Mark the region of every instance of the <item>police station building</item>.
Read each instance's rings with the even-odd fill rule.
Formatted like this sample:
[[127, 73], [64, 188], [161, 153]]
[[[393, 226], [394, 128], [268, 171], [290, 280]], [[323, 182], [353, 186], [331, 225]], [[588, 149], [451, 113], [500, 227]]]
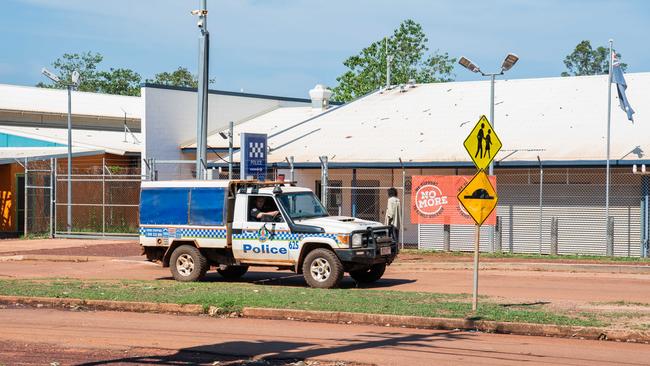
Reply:
[[[380, 90], [343, 105], [329, 104], [330, 91], [320, 85], [311, 90], [309, 99], [258, 96], [230, 100], [242, 107], [234, 114], [227, 95], [210, 94], [208, 153], [215, 176], [227, 177], [228, 147], [228, 121], [234, 121], [234, 156], [236, 174], [240, 159], [238, 151], [242, 132], [267, 134], [267, 179], [285, 177], [313, 190], [322, 197], [330, 213], [383, 221], [386, 209], [387, 189], [395, 186], [403, 208], [402, 240], [404, 245], [424, 249], [472, 250], [474, 224], [421, 219], [411, 197], [419, 182], [450, 176], [472, 177], [476, 170], [462, 143], [482, 115], [489, 112], [489, 81], [404, 85]], [[594, 76], [506, 80], [496, 81], [494, 130], [503, 145], [493, 161], [498, 203], [492, 223], [482, 228], [481, 249], [523, 253], [593, 254], [606, 255], [609, 247], [616, 256], [641, 256], [648, 241], [648, 195], [650, 184], [648, 176], [633, 173], [633, 165], [650, 164], [650, 110], [645, 102], [650, 96], [650, 73], [629, 73], [627, 96], [636, 112], [633, 124], [619, 107], [614, 92], [611, 126], [611, 175], [609, 191], [609, 221], [606, 217], [606, 182], [607, 76]], [[196, 93], [192, 91], [144, 86], [143, 91], [143, 158], [163, 160], [193, 160], [195, 156]], [[193, 164], [156, 164], [158, 179], [191, 178]], [[456, 196], [453, 186], [447, 193], [441, 190], [440, 197]], [[442, 208], [452, 212], [454, 207], [431, 207], [434, 211]]]

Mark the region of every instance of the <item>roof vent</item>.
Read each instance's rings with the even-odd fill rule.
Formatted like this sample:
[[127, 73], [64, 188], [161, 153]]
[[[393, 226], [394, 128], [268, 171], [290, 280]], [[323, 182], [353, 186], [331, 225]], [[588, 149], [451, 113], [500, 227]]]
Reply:
[[326, 110], [329, 106], [329, 100], [332, 94], [332, 91], [328, 89], [321, 84], [317, 84], [314, 88], [309, 91], [309, 93], [312, 103], [312, 108], [322, 110]]

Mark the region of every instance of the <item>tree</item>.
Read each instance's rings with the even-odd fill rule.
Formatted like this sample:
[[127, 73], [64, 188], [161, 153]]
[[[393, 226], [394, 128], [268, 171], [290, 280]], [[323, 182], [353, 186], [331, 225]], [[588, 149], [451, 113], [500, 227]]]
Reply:
[[[198, 88], [198, 77], [190, 72], [187, 68], [183, 67], [178, 67], [178, 69], [172, 72], [162, 72], [155, 75], [153, 80], [147, 78], [147, 82], [164, 85], [173, 86], [194, 88]], [[214, 83], [215, 79], [211, 79], [207, 82], [210, 84]]]
[[[591, 75], [608, 74], [609, 70], [609, 53], [608, 48], [600, 46], [595, 49], [592, 48], [590, 41], [586, 40], [582, 40], [575, 48], [573, 52], [565, 57], [564, 63], [568, 71], [562, 72], [561, 76], [572, 76]], [[622, 70], [625, 71], [628, 65], [622, 62], [620, 65]], [[621, 53], [616, 53], [616, 56], [620, 61]]]
[[40, 87], [49, 88], [63, 89], [67, 88], [67, 84], [71, 79], [72, 71], [77, 70], [80, 74], [80, 83], [77, 89], [81, 91], [96, 92], [98, 87], [98, 82], [99, 76], [97, 70], [97, 66], [103, 59], [102, 55], [98, 53], [87, 52], [79, 54], [75, 53], [73, 54], [66, 53], [61, 57], [56, 59], [52, 64], [56, 74], [60, 77], [61, 81], [48, 83], [39, 82], [36, 86]]
[[349, 69], [336, 79], [339, 84], [333, 88], [333, 94], [332, 99], [336, 101], [348, 101], [377, 89], [385, 84], [387, 65], [386, 59], [388, 54], [392, 55], [391, 68], [391, 84], [407, 83], [412, 78], [418, 83], [444, 82], [453, 80], [453, 70], [456, 59], [451, 57], [446, 53], [441, 53], [437, 51], [427, 55], [428, 48], [426, 44], [428, 40], [422, 29], [421, 25], [410, 19], [402, 22], [390, 37], [374, 42], [359, 53], [346, 59], [343, 64]]
[[103, 93], [134, 96], [140, 96], [140, 90], [141, 76], [133, 70], [121, 68], [116, 69], [110, 68], [109, 71], [103, 71], [99, 73], [100, 77], [98, 81], [99, 86], [98, 91]]
[[61, 57], [57, 59], [51, 64], [62, 81], [58, 82], [50, 82], [46, 83], [40, 82], [35, 86], [49, 88], [65, 89], [71, 78], [72, 71], [77, 70], [80, 74], [80, 83], [77, 89], [81, 91], [124, 95], [139, 96], [140, 92], [139, 85], [141, 81], [141, 76], [133, 70], [122, 68], [115, 69], [111, 68], [107, 71], [98, 71], [98, 66], [103, 60], [103, 56], [99, 53], [86, 52], [80, 54], [74, 53], [72, 54], [66, 53]]

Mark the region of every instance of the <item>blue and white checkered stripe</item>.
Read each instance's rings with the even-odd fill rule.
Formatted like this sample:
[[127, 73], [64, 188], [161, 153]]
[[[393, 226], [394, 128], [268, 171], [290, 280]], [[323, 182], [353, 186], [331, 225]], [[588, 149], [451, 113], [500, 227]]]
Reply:
[[[197, 228], [164, 228], [140, 227], [139, 232], [140, 236], [151, 237], [161, 237], [163, 236], [179, 238], [189, 237], [194, 238], [207, 238], [222, 239], [226, 238], [226, 229]], [[337, 235], [333, 234], [323, 233], [297, 234], [285, 231], [279, 231], [273, 236], [273, 240], [299, 242], [304, 238], [309, 237], [315, 237], [331, 239], [338, 243]], [[233, 235], [233, 239], [241, 239], [256, 240], [260, 237], [258, 231], [242, 231], [242, 233]], [[171, 229], [172, 233], [168, 233]]]
[[226, 229], [194, 228], [162, 228], [140, 227], [139, 230], [139, 235], [147, 237], [160, 237], [165, 236], [179, 238], [187, 237], [200, 238], [213, 238], [218, 239], [226, 237]]

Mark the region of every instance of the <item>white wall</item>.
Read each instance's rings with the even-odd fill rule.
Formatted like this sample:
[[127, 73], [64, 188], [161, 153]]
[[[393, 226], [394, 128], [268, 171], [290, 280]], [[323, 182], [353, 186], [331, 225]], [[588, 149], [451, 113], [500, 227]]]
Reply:
[[[168, 160], [193, 159], [195, 154], [183, 154], [180, 148], [182, 144], [196, 139], [197, 92], [180, 90], [146, 87], [142, 87], [142, 95], [144, 110], [142, 122], [143, 148], [142, 157]], [[227, 127], [229, 121], [236, 122], [264, 111], [269, 111], [281, 106], [300, 106], [311, 105], [307, 102], [283, 101], [255, 96], [239, 95], [235, 96], [214, 94], [210, 92], [208, 100], [208, 132], [213, 131], [217, 129]], [[156, 167], [159, 173], [159, 179], [188, 178], [187, 173], [193, 168], [190, 164], [186, 164], [183, 175], [178, 166], [172, 166], [158, 164]]]

